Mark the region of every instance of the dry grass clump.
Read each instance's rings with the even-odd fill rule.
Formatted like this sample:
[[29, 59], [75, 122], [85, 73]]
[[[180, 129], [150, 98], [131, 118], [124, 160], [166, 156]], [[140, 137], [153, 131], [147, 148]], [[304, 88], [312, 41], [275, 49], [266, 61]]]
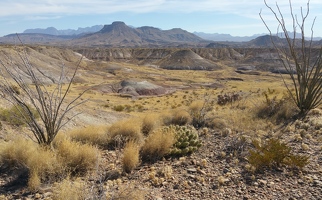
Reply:
[[122, 158], [123, 164], [123, 170], [128, 173], [132, 171], [134, 168], [138, 166], [139, 162], [139, 152], [140, 148], [138, 144], [134, 141], [131, 140], [126, 143], [123, 153], [123, 160]]
[[187, 111], [183, 109], [176, 109], [172, 111], [172, 117], [171, 124], [178, 125], [182, 126], [190, 123], [192, 119], [188, 111]]
[[131, 184], [123, 185], [119, 186], [119, 189], [110, 193], [107, 194], [106, 197], [107, 200], [144, 200], [147, 192], [144, 190], [136, 187], [134, 184], [130, 183]]
[[259, 118], [269, 118], [273, 120], [273, 121], [280, 122], [281, 120], [285, 120], [289, 119], [294, 116], [297, 112], [297, 109], [290, 95], [284, 95], [283, 98], [279, 99], [278, 100], [277, 96], [271, 97], [266, 93], [264, 93], [265, 99], [258, 107], [257, 105], [256, 113]]
[[106, 133], [107, 127], [102, 125], [100, 126], [94, 125], [84, 128], [76, 129], [71, 131], [68, 133], [72, 140], [78, 141], [82, 143], [88, 143], [92, 145], [98, 146], [102, 148], [105, 148], [107, 145], [109, 141], [108, 135]]
[[83, 174], [92, 169], [95, 167], [98, 161], [99, 153], [98, 149], [91, 145], [87, 144], [83, 144], [78, 142], [72, 141], [66, 138], [55, 143], [55, 147], [57, 151], [68, 171], [69, 171], [73, 174]]
[[142, 119], [142, 123], [141, 130], [144, 135], [148, 135], [151, 132], [157, 128], [161, 125], [160, 115], [153, 113], [152, 113], [145, 115], [146, 116]]
[[61, 182], [54, 185], [54, 187], [52, 199], [55, 200], [73, 200], [86, 199], [85, 188], [86, 190], [85, 184], [83, 183], [79, 180], [71, 181], [71, 180], [67, 178]]
[[142, 141], [143, 141], [143, 134], [141, 133], [141, 129], [140, 122], [136, 119], [132, 118], [130, 119], [123, 120], [115, 123], [108, 129], [108, 134], [112, 142], [121, 142], [121, 144], [125, 143], [126, 141], [133, 140], [139, 143]]
[[29, 173], [28, 182], [28, 186], [30, 190], [36, 190], [39, 186], [43, 180], [57, 176], [63, 169], [63, 165], [59, 160], [54, 152], [48, 149], [42, 147], [35, 143], [30, 140], [22, 138], [18, 138], [12, 141], [6, 142], [0, 142], [0, 163], [8, 166], [12, 168], [17, 167], [22, 167], [27, 169]]
[[173, 129], [167, 129], [159, 128], [153, 132], [147, 137], [143, 146], [142, 147], [141, 151], [142, 159], [145, 160], [153, 161], [161, 158], [170, 152], [171, 148], [176, 141], [175, 134], [175, 130]]
[[211, 120], [207, 123], [207, 125], [208, 127], [214, 129], [220, 130], [226, 128], [227, 128], [227, 124], [226, 120], [225, 120], [221, 118], [215, 118]]
[[203, 126], [205, 125], [207, 120], [207, 116], [210, 110], [212, 109], [210, 104], [206, 101], [202, 100], [192, 102], [189, 106], [189, 111], [192, 118], [192, 124], [193, 126], [198, 128]]

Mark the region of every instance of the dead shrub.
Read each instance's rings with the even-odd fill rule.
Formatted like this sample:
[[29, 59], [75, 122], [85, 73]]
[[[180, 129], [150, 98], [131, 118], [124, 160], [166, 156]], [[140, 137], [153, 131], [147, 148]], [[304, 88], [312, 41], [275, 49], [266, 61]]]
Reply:
[[159, 127], [161, 123], [159, 114], [151, 113], [149, 114], [148, 114], [142, 119], [142, 123], [141, 130], [144, 135], [147, 135], [154, 130]]
[[171, 148], [176, 141], [174, 129], [170, 129], [160, 128], [151, 133], [146, 139], [144, 144], [141, 149], [141, 151], [142, 159], [148, 161], [153, 161], [157, 160], [161, 158], [170, 152]]
[[208, 101], [204, 100], [198, 100], [200, 101], [195, 101], [190, 104], [189, 107], [189, 112], [192, 118], [192, 125], [197, 128], [199, 128], [205, 126], [207, 120], [207, 116], [211, 110], [212, 108], [211, 104]]
[[279, 99], [275, 96], [271, 98], [265, 91], [263, 94], [265, 98], [265, 102], [264, 100], [261, 105], [257, 106], [256, 111], [256, 115], [260, 118], [269, 118], [273, 120], [274, 121], [279, 122], [282, 120], [286, 120], [292, 118], [297, 112], [297, 110], [295, 106], [291, 96], [289, 95], [284, 95], [283, 98]]
[[95, 167], [98, 161], [99, 153], [98, 148], [97, 150], [94, 146], [87, 144], [83, 144], [78, 142], [72, 141], [66, 138], [56, 142], [55, 143], [55, 147], [59, 155], [67, 169], [67, 170], [73, 174], [83, 174], [92, 169]]
[[140, 148], [138, 144], [134, 141], [130, 140], [130, 142], [129, 140], [125, 146], [123, 153], [123, 160], [122, 158], [123, 164], [123, 170], [128, 173], [132, 171], [134, 168], [138, 166], [139, 162], [139, 152]]
[[108, 130], [108, 135], [111, 140], [111, 142], [120, 143], [121, 145], [125, 144], [126, 141], [133, 140], [139, 143], [142, 141], [143, 141], [143, 134], [141, 133], [141, 129], [140, 122], [136, 119], [132, 119], [134, 118], [130, 119], [119, 121], [113, 124]]
[[106, 133], [107, 127], [102, 125], [100, 126], [94, 125], [84, 128], [76, 129], [71, 131], [68, 133], [72, 140], [74, 140], [82, 143], [86, 143], [103, 148], [105, 148], [107, 145], [109, 141], [108, 135]]
[[207, 126], [210, 128], [214, 129], [221, 130], [225, 128], [227, 128], [227, 124], [226, 120], [219, 118], [215, 118], [213, 119], [208, 121]]

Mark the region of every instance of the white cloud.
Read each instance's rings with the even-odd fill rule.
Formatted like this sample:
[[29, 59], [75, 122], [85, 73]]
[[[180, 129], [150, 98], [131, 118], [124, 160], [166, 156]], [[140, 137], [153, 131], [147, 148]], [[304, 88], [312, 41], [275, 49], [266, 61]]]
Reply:
[[[0, 3], [0, 16], [24, 15], [28, 15], [32, 14], [36, 15], [55, 14], [63, 15], [78, 14], [95, 14], [119, 12], [121, 11], [138, 13], [145, 12], [182, 12], [186, 13], [193, 12], [217, 12], [238, 14], [239, 15], [252, 17], [258, 14], [260, 8], [265, 8], [263, 1], [259, 0], [197, 0], [135, 0], [137, 1], [129, 0], [91, 0], [93, 1], [85, 0], [9, 0], [2, 0]], [[298, 8], [306, 5], [306, 1], [300, 0], [293, 0], [292, 3], [294, 8]], [[281, 9], [284, 10], [288, 8], [288, 0], [280, 0], [278, 3]], [[322, 2], [319, 0], [311, 0], [311, 7], [321, 6]], [[267, 4], [274, 6], [276, 1], [277, 0], [267, 0]]]

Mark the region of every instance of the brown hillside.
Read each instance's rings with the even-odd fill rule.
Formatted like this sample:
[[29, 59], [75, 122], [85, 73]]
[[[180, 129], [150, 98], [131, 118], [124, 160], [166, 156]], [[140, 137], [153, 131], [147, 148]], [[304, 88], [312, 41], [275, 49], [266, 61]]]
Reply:
[[221, 69], [217, 64], [209, 60], [203, 58], [189, 49], [184, 49], [186, 50], [178, 50], [163, 59], [158, 63], [160, 67], [165, 69], [169, 69], [184, 70], [182, 69], [189, 70], [212, 70]]

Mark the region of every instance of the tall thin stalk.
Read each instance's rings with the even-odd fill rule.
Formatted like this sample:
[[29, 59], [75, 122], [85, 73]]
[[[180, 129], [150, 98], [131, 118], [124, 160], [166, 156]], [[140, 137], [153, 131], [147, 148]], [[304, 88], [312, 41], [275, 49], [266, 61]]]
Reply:
[[[311, 28], [311, 32], [309, 40], [306, 40], [305, 29], [306, 22], [309, 15], [310, 9], [309, 0], [308, 0], [306, 10], [301, 7], [301, 13], [299, 18], [294, 12], [291, 0], [289, 2], [290, 15], [292, 20], [292, 33], [288, 32], [287, 28], [287, 24], [278, 4], [276, 2], [276, 8], [275, 10], [267, 4], [266, 0], [264, 0], [266, 7], [271, 11], [278, 23], [278, 30], [281, 29], [286, 40], [286, 44], [277, 43], [273, 38], [272, 32], [263, 18], [261, 12], [259, 14], [261, 19], [270, 33], [272, 43], [277, 51], [280, 59], [285, 69], [288, 73], [291, 79], [292, 83], [291, 87], [287, 85], [283, 77], [283, 80], [287, 89], [300, 111], [300, 115], [305, 115], [308, 111], [321, 105], [322, 101], [322, 51], [322, 45], [319, 49], [313, 46], [313, 38], [314, 32], [313, 30], [316, 18], [314, 18]], [[298, 28], [301, 36], [300, 38], [296, 38], [297, 32]], [[294, 94], [292, 91], [294, 88]]]

